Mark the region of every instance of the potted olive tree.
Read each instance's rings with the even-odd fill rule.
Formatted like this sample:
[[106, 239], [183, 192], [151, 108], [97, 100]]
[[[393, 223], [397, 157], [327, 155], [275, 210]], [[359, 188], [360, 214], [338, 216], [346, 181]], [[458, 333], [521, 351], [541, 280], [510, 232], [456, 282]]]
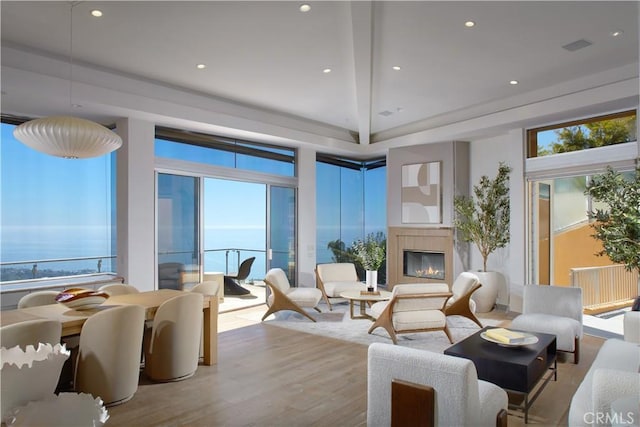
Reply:
[[363, 240], [356, 240], [352, 245], [353, 255], [357, 262], [361, 264], [366, 273], [366, 283], [369, 290], [377, 291], [378, 271], [386, 260], [386, 241], [381, 233], [376, 234], [371, 233]]
[[[606, 255], [615, 263], [624, 264], [627, 270], [633, 270], [640, 271], [640, 165], [635, 169], [635, 176], [628, 179], [622, 174], [608, 167], [605, 173], [592, 178], [585, 192], [593, 201], [604, 203], [606, 207], [594, 209], [588, 212], [589, 219], [595, 220], [591, 225], [594, 230], [593, 237], [602, 242], [603, 250], [597, 254], [601, 256]], [[638, 285], [638, 292], [640, 295], [640, 275]]]
[[496, 300], [499, 288], [505, 284], [504, 276], [497, 272], [487, 272], [487, 259], [496, 249], [505, 247], [510, 242], [510, 214], [509, 181], [510, 167], [501, 162], [496, 177], [492, 180], [485, 174], [473, 188], [473, 196], [456, 196], [454, 200], [455, 217], [454, 222], [458, 236], [463, 242], [473, 242], [482, 256], [483, 262], [483, 270], [473, 273], [479, 276], [482, 287], [472, 295], [478, 312], [487, 312], [492, 310]]

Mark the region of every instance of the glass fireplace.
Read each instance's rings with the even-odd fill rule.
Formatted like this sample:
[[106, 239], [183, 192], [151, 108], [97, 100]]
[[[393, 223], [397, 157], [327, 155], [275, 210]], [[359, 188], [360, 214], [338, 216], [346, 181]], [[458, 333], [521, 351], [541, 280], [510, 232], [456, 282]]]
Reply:
[[445, 276], [445, 257], [444, 252], [426, 251], [421, 251], [403, 250], [403, 275], [411, 277], [444, 280]]

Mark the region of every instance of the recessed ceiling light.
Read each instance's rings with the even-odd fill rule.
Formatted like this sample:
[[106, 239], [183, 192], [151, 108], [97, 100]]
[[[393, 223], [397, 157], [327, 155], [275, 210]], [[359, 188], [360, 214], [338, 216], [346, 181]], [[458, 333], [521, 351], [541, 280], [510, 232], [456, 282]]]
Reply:
[[204, 69], [206, 68], [206, 64], [205, 64], [199, 63], [201, 64], [197, 64], [196, 67], [198, 69]]
[[516, 85], [520, 83], [516, 80], [512, 80], [508, 83], [511, 85]]
[[616, 30], [614, 31], [613, 31], [609, 34], [613, 37], [617, 37], [621, 36], [624, 32], [623, 30]]
[[91, 10], [91, 15], [95, 17], [102, 17], [103, 15], [102, 11], [97, 9]]
[[401, 69], [401, 67], [399, 66], [393, 66], [392, 69], [396, 71], [402, 70]]
[[307, 12], [311, 10], [311, 6], [308, 4], [301, 4], [299, 8], [300, 12]]
[[470, 28], [475, 26], [475, 22], [473, 21], [467, 21], [464, 23], [465, 27]]
[[326, 68], [321, 71], [326, 74], [331, 73], [332, 69], [330, 68]]

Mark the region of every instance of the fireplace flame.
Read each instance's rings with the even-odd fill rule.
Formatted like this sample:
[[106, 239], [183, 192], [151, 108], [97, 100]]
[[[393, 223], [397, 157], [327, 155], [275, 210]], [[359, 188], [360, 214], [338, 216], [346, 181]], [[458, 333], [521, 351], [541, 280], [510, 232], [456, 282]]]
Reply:
[[419, 277], [429, 277], [438, 276], [440, 273], [440, 271], [431, 267], [428, 268], [423, 270], [416, 270], [416, 276]]

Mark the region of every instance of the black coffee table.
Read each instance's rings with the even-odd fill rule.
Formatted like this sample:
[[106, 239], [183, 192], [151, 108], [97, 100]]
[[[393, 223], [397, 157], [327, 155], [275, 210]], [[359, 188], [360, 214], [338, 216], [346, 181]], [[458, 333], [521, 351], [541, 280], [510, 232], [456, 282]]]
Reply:
[[[481, 333], [491, 328], [485, 327], [480, 331], [455, 344], [444, 351], [445, 354], [469, 359], [473, 361], [478, 374], [478, 378], [495, 384], [507, 391], [510, 396], [510, 408], [524, 410], [524, 422], [528, 423], [528, 410], [552, 377], [557, 380], [556, 335], [534, 333], [538, 338], [538, 343], [517, 347], [505, 347], [481, 338]], [[513, 398], [512, 394], [523, 398], [521, 403], [512, 403]]]

